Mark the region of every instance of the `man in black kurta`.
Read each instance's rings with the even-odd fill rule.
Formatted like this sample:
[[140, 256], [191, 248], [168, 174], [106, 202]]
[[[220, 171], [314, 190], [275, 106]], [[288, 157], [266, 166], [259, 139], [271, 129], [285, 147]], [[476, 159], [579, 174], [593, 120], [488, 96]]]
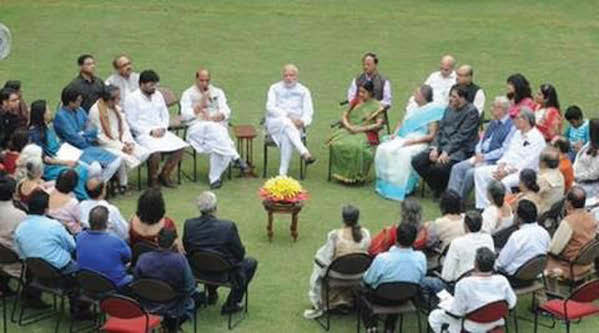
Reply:
[[450, 93], [449, 104], [439, 125], [439, 130], [429, 148], [415, 156], [412, 160], [412, 165], [415, 170], [434, 191], [435, 196], [438, 196], [446, 189], [452, 166], [472, 156], [474, 152], [478, 139], [479, 113], [475, 106], [466, 99], [467, 93], [466, 89], [454, 85]]
[[81, 106], [87, 113], [92, 106], [93, 106], [100, 96], [103, 90], [104, 86], [103, 80], [95, 75], [95, 59], [90, 55], [85, 54], [78, 58], [78, 64], [80, 67], [80, 74], [72, 80], [68, 86], [74, 87], [82, 95], [83, 99]]

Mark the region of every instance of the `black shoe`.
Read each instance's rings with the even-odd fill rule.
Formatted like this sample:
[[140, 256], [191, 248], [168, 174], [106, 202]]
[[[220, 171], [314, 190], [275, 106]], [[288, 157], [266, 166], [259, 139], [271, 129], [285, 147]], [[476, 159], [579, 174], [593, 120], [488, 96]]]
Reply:
[[236, 162], [236, 166], [239, 167], [240, 170], [242, 174], [247, 174], [251, 171], [250, 168], [246, 162], [247, 161], [241, 160], [243, 159], [238, 159]]
[[222, 181], [223, 180], [219, 179], [218, 180], [210, 184], [210, 189], [217, 189], [222, 187]]
[[218, 299], [218, 293], [216, 291], [212, 293], [208, 292], [207, 304], [210, 305], [215, 305], [217, 303]]
[[235, 304], [231, 306], [224, 305], [221, 309], [221, 315], [230, 314], [238, 312], [242, 310], [243, 310], [243, 306], [242, 306], [238, 304]]
[[308, 165], [315, 163], [317, 161], [315, 157], [310, 156], [309, 158], [304, 158], [304, 160], [307, 166]]
[[165, 187], [175, 189], [173, 188], [177, 188], [177, 185], [171, 180], [167, 177], [166, 176], [162, 176], [160, 177], [159, 178], [160, 184]]
[[82, 310], [84, 311], [79, 311], [75, 313], [71, 313], [71, 315], [74, 320], [81, 321], [92, 321], [97, 319], [97, 316], [92, 311], [88, 310]]

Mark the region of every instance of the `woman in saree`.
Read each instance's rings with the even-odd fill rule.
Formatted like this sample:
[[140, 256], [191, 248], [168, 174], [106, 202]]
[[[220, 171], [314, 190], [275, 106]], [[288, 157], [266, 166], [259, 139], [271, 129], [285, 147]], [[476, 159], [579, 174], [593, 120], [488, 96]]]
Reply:
[[346, 183], [361, 183], [367, 180], [370, 167], [374, 156], [373, 147], [379, 144], [378, 131], [383, 125], [383, 119], [382, 115], [383, 107], [374, 97], [374, 84], [369, 81], [359, 86], [358, 97], [351, 105], [348, 111], [344, 112], [340, 123], [343, 128], [336, 130], [326, 142], [330, 147], [330, 158], [331, 176], [337, 180]]
[[438, 122], [443, 116], [445, 108], [441, 105], [432, 103], [433, 92], [431, 87], [426, 84], [416, 89], [413, 96], [418, 106], [414, 108], [408, 109], [403, 121], [399, 123], [394, 133], [391, 137], [383, 139], [383, 143], [378, 146], [375, 157], [375, 167], [377, 176], [375, 189], [377, 193], [386, 198], [401, 201], [414, 190], [418, 182], [418, 176], [409, 162], [417, 154], [424, 150], [433, 139], [438, 129]]

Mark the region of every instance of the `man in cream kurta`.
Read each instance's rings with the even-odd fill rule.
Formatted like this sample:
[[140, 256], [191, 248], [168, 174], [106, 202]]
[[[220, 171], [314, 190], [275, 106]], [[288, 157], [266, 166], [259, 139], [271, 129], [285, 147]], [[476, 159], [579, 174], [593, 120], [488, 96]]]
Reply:
[[312, 122], [313, 110], [313, 106], [310, 91], [304, 86], [297, 81], [298, 68], [295, 65], [289, 64], [284, 66], [283, 71], [283, 80], [270, 86], [267, 96], [265, 125], [268, 133], [279, 147], [281, 151], [281, 159], [279, 171], [279, 175], [287, 175], [287, 174], [294, 147], [298, 152], [308, 165], [316, 161], [310, 153], [301, 140], [301, 136], [306, 127]]
[[[441, 59], [439, 72], [438, 70], [430, 74], [423, 84], [428, 85], [433, 89], [433, 102], [444, 105], [447, 105], [449, 101], [449, 93], [453, 85], [455, 85], [457, 76], [454, 70], [456, 62], [455, 58], [450, 55], [444, 55]], [[415, 101], [413, 96], [411, 96], [407, 104], [406, 109], [409, 110], [418, 106]]]
[[126, 120], [125, 114], [121, 112], [120, 103], [120, 89], [112, 85], [108, 85], [104, 90], [97, 102], [92, 106], [89, 112], [89, 121], [88, 126], [98, 129], [98, 142], [101, 147], [116, 155], [121, 157], [124, 161], [121, 165], [117, 173], [120, 187], [122, 192], [126, 191], [128, 182], [127, 172], [132, 169], [138, 166], [143, 162], [148, 159], [150, 152], [142, 146], [136, 143], [132, 136]]
[[[150, 151], [149, 166], [150, 186], [155, 185], [159, 179], [163, 186], [172, 188], [177, 186], [170, 180], [170, 175], [181, 160], [183, 156], [184, 149], [190, 145], [168, 130], [169, 124], [169, 112], [162, 94], [156, 90], [156, 85], [159, 81], [159, 76], [152, 70], [147, 70], [140, 73], [139, 89], [128, 95], [124, 105], [128, 123], [137, 143]], [[168, 159], [160, 173], [158, 171], [161, 159], [161, 153], [171, 153]]]
[[231, 161], [232, 161], [244, 171], [248, 171], [245, 162], [241, 160], [233, 142], [229, 136], [227, 128], [231, 111], [229, 107], [223, 90], [210, 85], [211, 76], [208, 70], [202, 68], [196, 72], [196, 83], [182, 93], [181, 106], [183, 120], [189, 124], [186, 139], [198, 153], [210, 154], [210, 161], [209, 182], [212, 189], [220, 187], [222, 183], [221, 176]]
[[133, 72], [132, 61], [125, 55], [119, 55], [113, 61], [113, 68], [115, 69], [115, 73], [108, 77], [105, 82], [106, 85], [113, 85], [119, 88], [121, 99], [118, 105], [122, 108], [126, 99], [127, 95], [133, 92], [139, 88], [139, 73]]

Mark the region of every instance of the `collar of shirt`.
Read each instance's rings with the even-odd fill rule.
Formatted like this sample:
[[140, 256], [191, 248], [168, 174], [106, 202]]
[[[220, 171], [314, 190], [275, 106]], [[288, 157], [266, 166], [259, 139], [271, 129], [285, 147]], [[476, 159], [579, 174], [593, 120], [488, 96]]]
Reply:
[[80, 80], [84, 81], [84, 82], [92, 84], [95, 83], [96, 78], [92, 74], [91, 79], [91, 80], [86, 79], [80, 72], [79, 75]]
[[505, 124], [510, 118], [510, 117], [509, 113], [506, 113], [499, 121], [502, 123], [500, 124]]
[[388, 251], [393, 252], [412, 252], [414, 251], [413, 248], [403, 248], [395, 245]]

